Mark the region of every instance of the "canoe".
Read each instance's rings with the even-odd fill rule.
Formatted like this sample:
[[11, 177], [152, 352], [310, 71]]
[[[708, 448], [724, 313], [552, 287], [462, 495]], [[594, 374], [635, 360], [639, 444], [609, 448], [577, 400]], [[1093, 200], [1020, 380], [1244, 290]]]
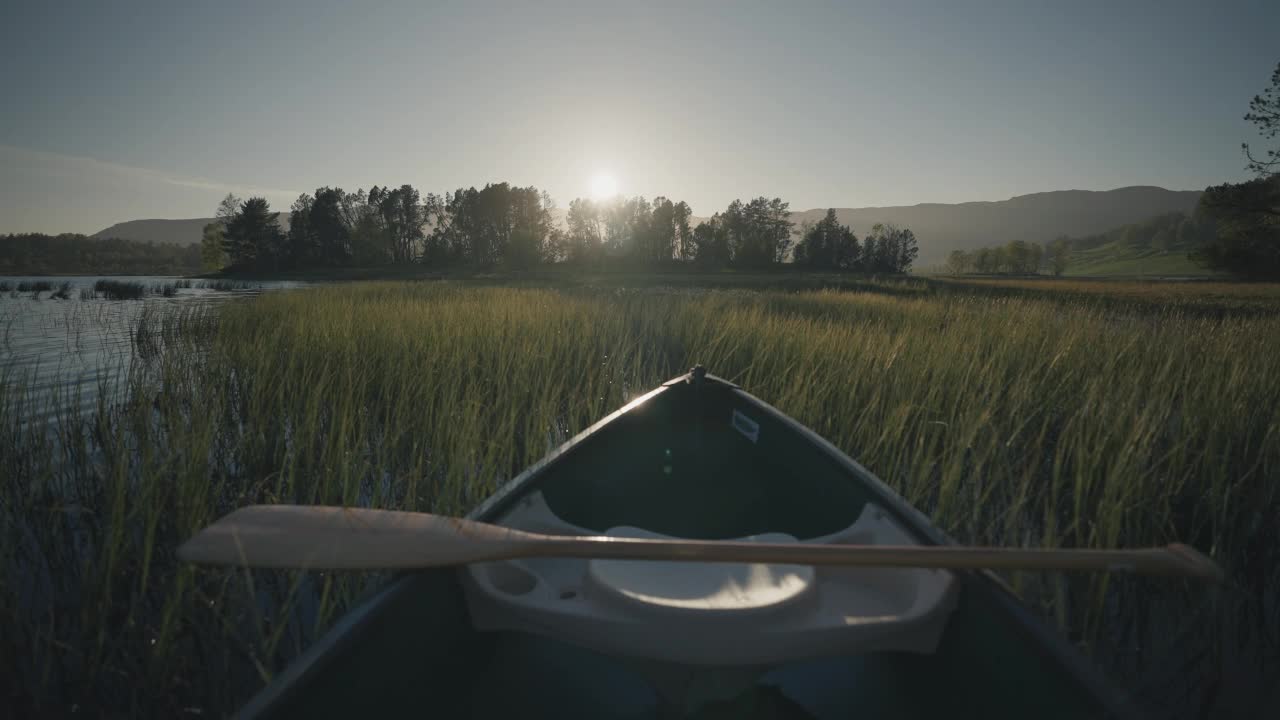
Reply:
[[[1053, 718], [1131, 717], [1131, 702], [1107, 683], [1080, 652], [1017, 599], [996, 575], [984, 571], [890, 568], [844, 568], [555, 558], [505, 561], [405, 573], [350, 613], [243, 708], [242, 717], [432, 717], [611, 718], [734, 717], [786, 718], [913, 717]], [[503, 486], [469, 515], [472, 519], [537, 532], [780, 542], [947, 545], [953, 542], [875, 476], [825, 440], [745, 390], [698, 367], [636, 399], [589, 428]]]

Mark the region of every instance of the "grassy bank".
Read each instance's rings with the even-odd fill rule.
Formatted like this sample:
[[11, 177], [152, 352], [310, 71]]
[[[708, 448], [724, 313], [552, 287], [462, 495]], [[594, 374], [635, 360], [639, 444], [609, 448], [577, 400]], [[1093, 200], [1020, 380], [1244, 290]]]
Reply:
[[1142, 313], [1163, 316], [1178, 314], [1227, 319], [1248, 316], [1280, 316], [1280, 285], [1273, 283], [1230, 282], [1206, 279], [1188, 280], [1153, 280], [1149, 281], [1106, 279], [1057, 278], [1050, 276], [1012, 277], [933, 277], [928, 280], [930, 291], [969, 294], [991, 298], [998, 297], [1032, 299], [1074, 306], [1111, 309], [1127, 314]]
[[[5, 689], [26, 710], [165, 714], [225, 714], [279, 670], [380, 578], [359, 575], [214, 571], [178, 566], [171, 550], [193, 531], [233, 508], [255, 502], [339, 503], [461, 513], [549, 449], [637, 394], [699, 362], [801, 420], [873, 470], [959, 540], [980, 543], [1089, 547], [1190, 542], [1228, 566], [1233, 584], [1217, 595], [1179, 582], [1027, 574], [1010, 580], [1104, 663], [1119, 682], [1182, 712], [1183, 695], [1208, 692], [1205, 680], [1230, 652], [1276, 653], [1280, 487], [1280, 316], [1242, 311], [1207, 295], [1208, 314], [1175, 289], [1164, 304], [1138, 291], [1044, 297], [1016, 287], [947, 286], [918, 280], [848, 280], [841, 290], [704, 290], [665, 281], [634, 287], [587, 282], [558, 287], [492, 287], [446, 283], [369, 283], [274, 294], [146, 327], [147, 361], [133, 372], [128, 402], [38, 428], [23, 422], [32, 401], [15, 378], [0, 379], [0, 465], [12, 469], [0, 491], [0, 657], [16, 659]], [[1247, 299], [1248, 309], [1280, 304], [1273, 287]]]

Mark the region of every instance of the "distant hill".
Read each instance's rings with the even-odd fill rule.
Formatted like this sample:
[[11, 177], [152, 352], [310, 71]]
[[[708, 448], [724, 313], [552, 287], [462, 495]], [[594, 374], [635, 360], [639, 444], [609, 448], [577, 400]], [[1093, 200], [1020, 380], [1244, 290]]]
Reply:
[[[848, 225], [862, 238], [877, 223], [892, 223], [911, 229], [918, 239], [920, 251], [917, 267], [926, 267], [943, 263], [952, 250], [999, 245], [1017, 239], [1044, 244], [1061, 235], [1076, 237], [1102, 233], [1112, 228], [1142, 221], [1156, 215], [1173, 212], [1191, 213], [1199, 201], [1200, 191], [1173, 191], [1151, 186], [1135, 186], [1106, 191], [1055, 191], [1018, 196], [1002, 201], [867, 208], [838, 208], [837, 214], [841, 222]], [[797, 223], [820, 220], [825, 213], [825, 208], [793, 213], [792, 220]]]
[[[128, 221], [116, 224], [90, 235], [91, 238], [100, 239], [115, 238], [174, 245], [199, 244], [204, 226], [214, 221], [214, 218], [195, 218], [193, 219], [149, 219]], [[289, 212], [281, 212], [278, 218], [278, 224], [287, 231], [289, 224]]]
[[[943, 263], [951, 250], [998, 245], [1015, 239], [1046, 243], [1061, 235], [1077, 237], [1094, 234], [1169, 212], [1192, 213], [1199, 199], [1200, 191], [1173, 191], [1151, 186], [1136, 186], [1107, 191], [1055, 191], [1018, 196], [1001, 201], [837, 209], [838, 217], [862, 238], [877, 223], [892, 223], [914, 230], [920, 245], [919, 268]], [[137, 220], [116, 224], [91, 236], [97, 238], [113, 237], [162, 243], [198, 244], [203, 228], [212, 218], [180, 220]], [[792, 213], [797, 230], [804, 221], [819, 221], [825, 213], [824, 207]], [[289, 214], [282, 211], [279, 223], [287, 230]], [[563, 211], [556, 213], [556, 219], [563, 224]]]

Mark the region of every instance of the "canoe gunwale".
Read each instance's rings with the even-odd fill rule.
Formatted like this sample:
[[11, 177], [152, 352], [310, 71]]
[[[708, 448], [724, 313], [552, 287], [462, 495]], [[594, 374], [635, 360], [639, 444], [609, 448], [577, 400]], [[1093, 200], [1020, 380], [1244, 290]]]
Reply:
[[[308, 678], [322, 671], [327, 662], [357, 640], [364, 629], [375, 620], [382, 609], [393, 604], [401, 594], [411, 591], [413, 582], [425, 571], [409, 570], [396, 573], [387, 585], [373, 592], [369, 598], [359, 603], [341, 618], [336, 624], [258, 693], [235, 716], [239, 718], [270, 717], [276, 705], [286, 701], [307, 683]], [[550, 467], [554, 466], [564, 455], [612, 422], [674, 386], [690, 379], [690, 373], [673, 379], [634, 399], [577, 434], [500, 487], [464, 517], [484, 521], [499, 515]], [[448, 568], [424, 572], [449, 572]]]
[[577, 434], [500, 487], [466, 516], [468, 519], [485, 520], [501, 514], [526, 490], [531, 489], [534, 484], [546, 470], [554, 466], [560, 459], [596, 433], [619, 418], [667, 391], [674, 385], [676, 381], [670, 381], [634, 399]]
[[[995, 604], [1011, 621], [1020, 634], [1029, 639], [1040, 655], [1068, 673], [1077, 684], [1104, 706], [1107, 718], [1123, 718], [1127, 720], [1139, 720], [1146, 716], [1133, 703], [1102, 678], [1098, 670], [1080, 650], [1070, 644], [1041, 618], [1029, 610], [1000, 576], [989, 570], [953, 570], [965, 589], [979, 596], [981, 600]], [[954, 545], [958, 543], [877, 476], [815, 432], [761, 399], [734, 385], [731, 391], [742, 400], [754, 406], [806, 439], [866, 485], [869, 490], [878, 496], [879, 503], [924, 544]]]
[[[899, 522], [923, 544], [955, 546], [956, 542], [869, 470], [810, 429], [730, 381], [702, 372], [692, 371], [667, 381], [629, 402], [577, 434], [507, 482], [465, 516], [470, 520], [491, 521], [511, 507], [527, 491], [535, 489], [543, 474], [574, 449], [619, 418], [676, 387], [687, 384], [717, 385], [730, 391], [739, 400], [769, 415], [803, 438], [860, 481]], [[1130, 718], [1143, 717], [1133, 703], [1123, 698], [1082, 653], [1025, 606], [1001, 578], [991, 571], [953, 570], [965, 591], [973, 593], [980, 602], [991, 602], [1049, 663], [1067, 673], [1078, 687], [1105, 708], [1105, 717]], [[269, 716], [301, 690], [334, 659], [359, 640], [364, 630], [378, 619], [380, 613], [414, 588], [414, 582], [428, 572], [450, 572], [449, 569], [397, 572], [387, 585], [374, 591], [339, 619], [335, 625], [245, 704], [235, 717], [250, 718]]]

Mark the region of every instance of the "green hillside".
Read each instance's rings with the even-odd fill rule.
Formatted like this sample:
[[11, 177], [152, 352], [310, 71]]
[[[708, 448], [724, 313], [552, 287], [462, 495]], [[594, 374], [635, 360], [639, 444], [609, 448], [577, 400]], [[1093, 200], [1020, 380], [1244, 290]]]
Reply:
[[1129, 245], [1122, 241], [1115, 241], [1087, 249], [1073, 249], [1071, 260], [1064, 274], [1068, 276], [1211, 276], [1219, 274], [1196, 265], [1189, 259], [1187, 249], [1173, 249], [1162, 251]]
[[1078, 237], [1060, 236], [1046, 245], [1022, 240], [1011, 241], [1005, 244], [978, 248], [972, 251], [952, 251], [945, 271], [951, 274], [1010, 274], [1014, 275], [1051, 274], [1065, 262], [1064, 274], [1069, 276], [1160, 277], [1210, 277], [1221, 275], [1199, 266], [1188, 255], [1216, 235], [1214, 220], [1202, 214], [1188, 216], [1178, 211], [1151, 217], [1141, 222], [1116, 227], [1101, 233]]

